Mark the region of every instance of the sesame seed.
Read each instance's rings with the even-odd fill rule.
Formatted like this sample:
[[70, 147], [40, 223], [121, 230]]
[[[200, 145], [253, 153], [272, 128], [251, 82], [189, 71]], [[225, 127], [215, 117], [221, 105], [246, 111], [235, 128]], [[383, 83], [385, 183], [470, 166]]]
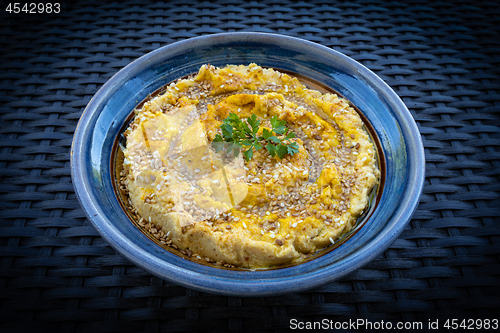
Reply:
[[333, 241], [332, 237], [329, 237], [330, 242], [333, 244], [334, 244], [334, 239]]
[[270, 237], [274, 239], [276, 237], [275, 234], [271, 233], [270, 232]]

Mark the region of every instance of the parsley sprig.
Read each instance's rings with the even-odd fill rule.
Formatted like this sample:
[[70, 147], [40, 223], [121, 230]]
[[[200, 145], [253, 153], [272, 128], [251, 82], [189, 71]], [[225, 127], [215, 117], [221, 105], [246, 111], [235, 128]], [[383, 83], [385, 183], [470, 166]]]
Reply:
[[295, 138], [295, 133], [292, 132], [285, 126], [286, 122], [278, 119], [276, 115], [271, 118], [271, 123], [272, 129], [263, 128], [262, 135], [256, 135], [259, 131], [261, 122], [254, 113], [251, 117], [241, 120], [237, 114], [230, 113], [228, 117], [225, 119], [220, 127], [222, 131], [222, 136], [218, 133], [213, 140], [212, 144], [217, 153], [225, 147], [228, 153], [232, 152], [236, 158], [242, 149], [244, 149], [243, 156], [247, 162], [253, 157], [253, 149], [259, 150], [265, 147], [273, 157], [277, 156], [282, 159], [286, 154], [293, 155], [299, 151], [299, 145], [289, 139]]

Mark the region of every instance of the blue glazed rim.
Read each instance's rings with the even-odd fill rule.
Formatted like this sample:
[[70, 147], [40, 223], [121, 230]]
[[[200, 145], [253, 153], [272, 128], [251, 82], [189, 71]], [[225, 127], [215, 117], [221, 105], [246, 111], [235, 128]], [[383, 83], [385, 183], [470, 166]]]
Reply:
[[[274, 295], [301, 291], [319, 286], [338, 279], [360, 268], [377, 257], [393, 243], [408, 223], [418, 204], [424, 183], [425, 161], [423, 147], [418, 129], [409, 111], [393, 90], [371, 71], [352, 59], [336, 51], [309, 41], [283, 35], [243, 32], [218, 34], [194, 38], [162, 47], [139, 58], [114, 75], [93, 97], [81, 117], [74, 136], [71, 153], [72, 181], [78, 198], [87, 216], [104, 239], [129, 260], [157, 276], [181, 285], [202, 291], [235, 296], [257, 296]], [[263, 66], [295, 72], [337, 90], [353, 103], [363, 114], [374, 128], [385, 156], [386, 170], [386, 182], [379, 204], [363, 227], [339, 247], [313, 260], [294, 266], [272, 270], [250, 271], [232, 271], [199, 264], [180, 257], [156, 245], [131, 223], [120, 205], [113, 188], [111, 172], [111, 159], [112, 147], [125, 121], [135, 106], [150, 94], [171, 81], [197, 71], [202, 64], [209, 63], [216, 66], [231, 64], [248, 64], [253, 62]]]

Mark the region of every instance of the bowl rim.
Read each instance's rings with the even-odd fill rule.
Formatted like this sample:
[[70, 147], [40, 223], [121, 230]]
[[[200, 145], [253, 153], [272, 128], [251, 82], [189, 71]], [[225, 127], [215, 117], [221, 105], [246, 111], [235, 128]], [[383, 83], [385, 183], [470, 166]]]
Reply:
[[[159, 48], [138, 58], [112, 76], [98, 91], [89, 102], [81, 116], [74, 134], [70, 155], [72, 182], [80, 204], [86, 215], [103, 238], [118, 252], [137, 265], [158, 276], [184, 286], [203, 291], [227, 295], [242, 296], [260, 296], [281, 294], [301, 291], [313, 288], [338, 279], [362, 267], [377, 257], [389, 247], [403, 231], [417, 207], [422, 191], [425, 178], [425, 157], [421, 137], [415, 122], [406, 106], [390, 86], [370, 70], [353, 59], [328, 47], [302, 39], [285, 35], [255, 32], [237, 32], [207, 35], [176, 42]], [[415, 163], [408, 165], [408, 181], [404, 195], [408, 198], [406, 209], [398, 211], [396, 215], [391, 216], [392, 226], [384, 228], [353, 255], [347, 257], [336, 263], [335, 275], [331, 273], [328, 266], [321, 267], [311, 272], [274, 279], [235, 279], [209, 275], [178, 266], [157, 257], [133, 243], [127, 242], [127, 238], [101, 216], [102, 212], [97, 201], [90, 194], [91, 185], [85, 173], [84, 163], [86, 148], [83, 142], [86, 125], [93, 116], [99, 100], [106, 97], [110, 88], [122, 78], [126, 78], [139, 63], [147, 62], [151, 58], [163, 52], [174, 52], [198, 41], [213, 40], [215, 44], [219, 39], [226, 40], [240, 41], [250, 38], [262, 40], [276, 39], [298, 43], [319, 52], [325, 52], [349, 65], [354, 67], [361, 76], [365, 78], [383, 92], [386, 99], [396, 108], [408, 130], [406, 140]]]

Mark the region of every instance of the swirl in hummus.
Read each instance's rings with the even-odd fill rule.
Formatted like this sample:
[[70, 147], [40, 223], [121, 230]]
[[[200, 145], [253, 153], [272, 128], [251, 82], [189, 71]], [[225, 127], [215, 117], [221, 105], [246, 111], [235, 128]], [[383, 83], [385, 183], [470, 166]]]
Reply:
[[[125, 133], [126, 145], [124, 152], [124, 181], [131, 205], [141, 218], [142, 223], [154, 224], [157, 234], [180, 250], [212, 262], [248, 268], [266, 268], [287, 263], [298, 263], [307, 255], [330, 245], [351, 228], [368, 205], [369, 193], [379, 180], [375, 150], [359, 116], [347, 101], [334, 94], [325, 94], [309, 89], [292, 76], [251, 64], [218, 68], [204, 64], [197, 74], [169, 85], [164, 93], [144, 103]], [[220, 126], [229, 113], [234, 113], [243, 119], [255, 114], [262, 122], [261, 128], [271, 128], [270, 120], [275, 114], [295, 133], [300, 152], [283, 158], [273, 157], [264, 149], [256, 150], [252, 159], [246, 162], [240, 153], [238, 157], [215, 152], [210, 143], [220, 130]]]

